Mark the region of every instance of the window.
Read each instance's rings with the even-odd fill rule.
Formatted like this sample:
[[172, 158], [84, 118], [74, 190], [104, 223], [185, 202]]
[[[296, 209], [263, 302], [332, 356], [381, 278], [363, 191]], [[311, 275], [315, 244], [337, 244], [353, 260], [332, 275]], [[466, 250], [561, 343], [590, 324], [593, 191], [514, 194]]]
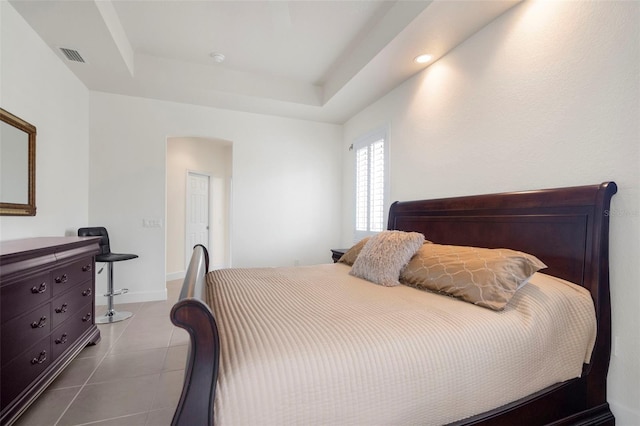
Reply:
[[387, 162], [388, 152], [387, 129], [383, 128], [366, 135], [354, 142], [353, 147], [355, 154], [355, 232], [354, 236], [356, 241], [385, 229], [386, 212], [388, 193], [388, 167]]

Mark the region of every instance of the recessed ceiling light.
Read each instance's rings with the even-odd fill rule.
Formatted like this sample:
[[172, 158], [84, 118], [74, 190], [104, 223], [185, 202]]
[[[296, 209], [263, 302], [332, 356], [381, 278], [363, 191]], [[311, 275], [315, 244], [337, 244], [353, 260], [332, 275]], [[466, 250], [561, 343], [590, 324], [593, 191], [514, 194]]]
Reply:
[[413, 59], [416, 63], [423, 64], [428, 62], [432, 60], [432, 55], [428, 54], [422, 54]]
[[222, 63], [225, 59], [225, 55], [221, 53], [217, 52], [211, 52], [210, 55], [214, 60], [217, 63]]

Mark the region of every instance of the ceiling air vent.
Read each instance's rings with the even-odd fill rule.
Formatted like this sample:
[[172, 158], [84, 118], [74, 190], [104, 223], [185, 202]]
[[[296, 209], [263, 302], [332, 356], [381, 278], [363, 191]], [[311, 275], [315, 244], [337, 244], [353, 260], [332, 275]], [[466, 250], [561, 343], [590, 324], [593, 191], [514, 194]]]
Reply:
[[85, 62], [84, 60], [78, 51], [71, 49], [64, 48], [60, 48], [60, 49], [67, 59], [71, 61], [79, 62], [83, 63]]

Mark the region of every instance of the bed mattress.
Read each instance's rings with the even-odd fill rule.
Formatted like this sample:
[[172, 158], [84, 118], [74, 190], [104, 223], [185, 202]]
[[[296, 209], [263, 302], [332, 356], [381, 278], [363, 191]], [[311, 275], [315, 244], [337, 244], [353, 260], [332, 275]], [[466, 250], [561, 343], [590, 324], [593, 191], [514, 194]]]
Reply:
[[445, 296], [405, 286], [383, 287], [347, 274], [350, 268], [342, 263], [306, 267], [227, 269], [210, 272], [207, 277], [209, 303], [218, 324], [221, 344], [220, 365], [215, 404], [215, 423], [219, 425], [262, 425], [325, 424], [356, 425], [445, 424], [496, 408], [556, 383], [580, 376], [584, 363], [589, 361], [596, 334], [596, 322], [592, 299], [584, 288], [538, 272], [518, 291], [503, 311], [497, 312]]

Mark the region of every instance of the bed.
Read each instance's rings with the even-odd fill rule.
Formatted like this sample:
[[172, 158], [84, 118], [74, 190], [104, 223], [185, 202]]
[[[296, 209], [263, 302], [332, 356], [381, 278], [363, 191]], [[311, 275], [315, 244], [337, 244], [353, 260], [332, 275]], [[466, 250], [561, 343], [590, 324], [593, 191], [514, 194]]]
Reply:
[[[393, 203], [389, 211], [388, 230], [422, 234], [434, 246], [506, 248], [531, 255], [547, 265], [518, 290], [503, 310], [496, 311], [407, 285], [384, 287], [350, 275], [351, 266], [339, 263], [313, 267], [234, 269], [208, 272], [208, 255], [205, 247], [195, 246], [179, 299], [171, 311], [171, 322], [189, 332], [190, 344], [182, 393], [171, 424], [178, 425], [199, 425], [252, 423], [271, 424], [447, 424], [466, 425], [615, 424], [607, 400], [606, 385], [611, 343], [611, 312], [609, 294], [608, 244], [610, 199], [618, 191], [614, 182], [597, 185]], [[535, 385], [537, 371], [554, 370], [560, 363], [551, 352], [538, 352], [541, 345], [552, 351], [569, 337], [558, 334], [550, 344], [532, 344], [524, 334], [504, 338], [500, 346], [493, 343], [453, 369], [438, 359], [465, 355], [462, 345], [448, 342], [449, 333], [440, 333], [415, 349], [404, 331], [425, 323], [452, 322], [454, 327], [483, 338], [483, 330], [496, 327], [510, 330], [517, 327], [501, 322], [511, 316], [530, 325], [531, 306], [549, 298], [548, 287], [583, 295], [593, 313], [593, 339], [572, 357], [573, 370]], [[512, 354], [494, 353], [490, 347], [513, 347], [535, 352], [530, 359], [521, 351], [522, 362], [478, 381], [476, 360], [490, 363], [496, 357], [514, 358]], [[424, 366], [438, 365], [416, 384], [410, 381], [423, 372], [408, 360], [386, 353], [396, 346], [423, 356]], [[590, 327], [569, 315], [559, 331]], [[479, 320], [456, 319], [473, 310], [491, 322], [473, 327]], [[386, 304], [391, 295], [411, 307], [408, 314]], [[395, 324], [397, 335], [379, 331], [378, 322]], [[493, 376], [502, 376], [501, 393], [488, 386]], [[378, 367], [381, 358], [394, 357], [389, 370]], [[552, 323], [565, 311], [574, 312], [572, 306], [549, 315]], [[338, 353], [342, 364], [318, 353]], [[298, 330], [300, 346], [286, 340]], [[321, 306], [327, 298], [345, 307]], [[345, 275], [346, 284], [338, 284], [333, 274]], [[484, 396], [494, 393], [502, 399], [486, 402]], [[280, 287], [282, 282], [297, 281], [296, 287]], [[344, 333], [353, 328], [363, 341]], [[311, 364], [312, 376], [300, 370]], [[375, 332], [369, 333], [367, 323], [374, 324]], [[316, 312], [305, 321], [307, 309]], [[406, 385], [407, 396], [397, 391]]]

